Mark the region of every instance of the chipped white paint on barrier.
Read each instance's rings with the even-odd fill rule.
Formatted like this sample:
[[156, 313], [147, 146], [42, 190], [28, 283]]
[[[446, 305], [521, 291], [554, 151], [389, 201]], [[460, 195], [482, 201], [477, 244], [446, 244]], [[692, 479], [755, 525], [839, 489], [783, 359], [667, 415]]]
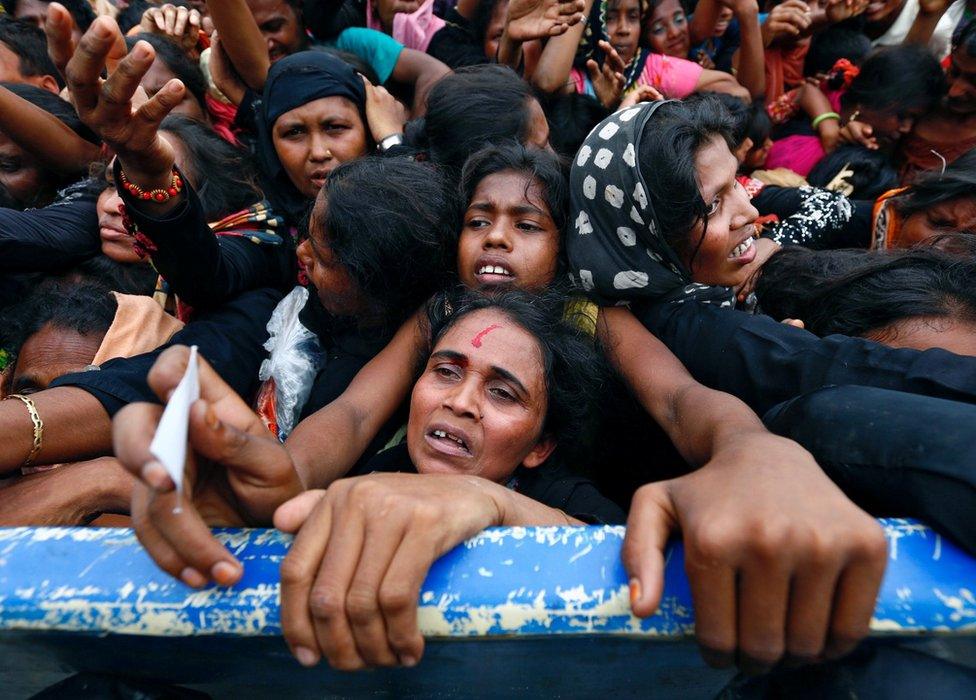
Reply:
[[[292, 538], [272, 530], [219, 531], [217, 536], [245, 565], [245, 576], [237, 587], [191, 590], [154, 568], [129, 530], [65, 528], [0, 529], [0, 629], [57, 630], [163, 636], [231, 634], [239, 636], [280, 636], [278, 569]], [[421, 631], [428, 637], [459, 637], [504, 635], [603, 634], [672, 638], [687, 636], [693, 631], [693, 614], [680, 545], [667, 552], [665, 591], [659, 611], [646, 620], [631, 615], [627, 577], [619, 558], [624, 527], [494, 528], [467, 541], [436, 563], [421, 590], [419, 616]], [[976, 562], [924, 526], [909, 520], [886, 520], [882, 522], [889, 544], [889, 567], [871, 625], [875, 634], [976, 633]]]

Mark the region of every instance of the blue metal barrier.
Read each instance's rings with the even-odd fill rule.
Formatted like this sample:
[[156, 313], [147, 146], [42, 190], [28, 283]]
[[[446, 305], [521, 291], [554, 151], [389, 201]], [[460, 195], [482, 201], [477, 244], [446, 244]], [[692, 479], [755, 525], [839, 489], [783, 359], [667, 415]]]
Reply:
[[[36, 675], [49, 665], [62, 672], [74, 669], [118, 672], [180, 683], [204, 683], [247, 683], [258, 697], [265, 681], [271, 696], [289, 686], [298, 696], [312, 678], [327, 679], [330, 692], [354, 695], [369, 688], [407, 693], [460, 687], [514, 693], [528, 682], [525, 672], [541, 683], [566, 684], [582, 691], [590, 683], [605, 690], [614, 662], [631, 669], [633, 679], [682, 689], [681, 697], [712, 694], [730, 678], [730, 672], [709, 670], [699, 662], [692, 639], [693, 613], [680, 544], [672, 546], [667, 557], [665, 591], [660, 611], [643, 621], [630, 615], [627, 577], [619, 558], [623, 527], [569, 527], [565, 528], [495, 528], [477, 535], [436, 562], [421, 591], [419, 618], [421, 630], [429, 641], [425, 661], [417, 669], [386, 671], [357, 676], [299, 669], [280, 638], [278, 568], [292, 538], [272, 530], [221, 530], [218, 537], [245, 565], [244, 577], [236, 587], [194, 590], [158, 571], [129, 530], [80, 528], [0, 528], [0, 682], [30, 689], [24, 670], [12, 666], [17, 658]], [[939, 636], [943, 644], [958, 642], [964, 662], [976, 665], [976, 562], [939, 534], [911, 520], [882, 520], [889, 543], [889, 563], [872, 624], [872, 635], [891, 637]], [[547, 664], [546, 653], [564, 662]], [[572, 658], [572, 673], [562, 667]], [[444, 675], [444, 684], [428, 685]]]

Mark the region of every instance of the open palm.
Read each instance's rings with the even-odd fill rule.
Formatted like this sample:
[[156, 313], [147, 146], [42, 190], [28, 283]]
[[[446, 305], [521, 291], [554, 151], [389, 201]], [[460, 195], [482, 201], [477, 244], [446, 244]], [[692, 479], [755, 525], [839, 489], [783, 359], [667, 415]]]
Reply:
[[511, 39], [523, 42], [563, 34], [572, 26], [583, 20], [584, 0], [511, 0], [508, 7], [506, 31]]

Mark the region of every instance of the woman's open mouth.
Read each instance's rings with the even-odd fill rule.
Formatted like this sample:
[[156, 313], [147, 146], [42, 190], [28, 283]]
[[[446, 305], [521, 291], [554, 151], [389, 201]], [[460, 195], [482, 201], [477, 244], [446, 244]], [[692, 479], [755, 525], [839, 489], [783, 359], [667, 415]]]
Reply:
[[757, 251], [754, 238], [750, 237], [736, 246], [728, 256], [728, 260], [740, 264], [747, 264], [753, 261], [756, 255]]
[[425, 435], [425, 439], [430, 446], [437, 451], [448, 455], [468, 457], [472, 456], [467, 438], [462, 432], [451, 429], [434, 428], [428, 431]]

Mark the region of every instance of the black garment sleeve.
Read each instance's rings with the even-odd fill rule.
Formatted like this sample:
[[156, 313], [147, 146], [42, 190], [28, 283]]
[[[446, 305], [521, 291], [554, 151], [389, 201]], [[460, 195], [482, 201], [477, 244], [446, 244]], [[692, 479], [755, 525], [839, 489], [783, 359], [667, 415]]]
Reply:
[[75, 198], [39, 209], [20, 211], [0, 207], [0, 272], [34, 272], [58, 270], [94, 256], [101, 252], [95, 195], [80, 195]]
[[844, 247], [868, 247], [871, 239], [871, 226], [870, 215], [872, 203], [852, 201], [840, 194], [821, 189], [808, 187], [790, 188], [768, 185], [751, 201], [761, 215], [776, 214], [781, 221], [770, 225], [764, 230], [762, 235], [782, 245], [800, 245], [814, 249], [830, 249]]
[[520, 470], [515, 491], [523, 495], [550, 507], [558, 509], [570, 516], [589, 524], [623, 524], [626, 520], [626, 515], [618, 505], [601, 493], [593, 482], [583, 477], [578, 476], [561, 467], [543, 467], [531, 470]]
[[458, 13], [456, 9], [452, 9], [446, 17], [447, 24], [432, 37], [427, 49], [427, 53], [441, 61], [453, 70], [463, 67], [491, 63], [490, 59], [485, 56], [482, 43], [473, 34], [470, 28], [470, 22]]
[[761, 416], [777, 404], [828, 385], [855, 385], [870, 386], [976, 404], [976, 358], [958, 355], [939, 349], [923, 351], [891, 348], [868, 340], [837, 335], [821, 338], [807, 331], [779, 323], [768, 317], [696, 303], [658, 303], [635, 309], [635, 313], [649, 331], [665, 343], [697, 380], [710, 387], [737, 396]]
[[159, 403], [158, 399], [148, 386], [146, 379], [149, 370], [161, 352], [171, 345], [197, 345], [200, 353], [229, 385], [249, 403], [259, 386], [258, 370], [266, 354], [263, 345], [268, 336], [266, 325], [275, 307], [283, 296], [278, 290], [262, 289], [248, 292], [210, 313], [202, 314], [173, 336], [169, 342], [154, 351], [130, 358], [121, 358], [108, 361], [97, 370], [66, 375], [55, 380], [50, 386], [75, 386], [87, 391], [97, 398], [111, 417], [126, 404], [138, 401]]
[[[138, 229], [152, 242], [156, 249], [150, 253], [153, 264], [179, 298], [197, 311], [218, 306], [225, 301], [246, 290], [267, 287], [285, 290], [294, 285], [294, 253], [289, 242], [285, 241], [280, 245], [258, 245], [244, 238], [215, 235], [209, 227], [199, 198], [189, 183], [184, 182], [185, 199], [171, 211], [160, 217], [152, 216], [141, 209], [135, 198], [123, 189], [119, 189], [129, 216]], [[120, 181], [118, 162], [116, 168], [116, 181]]]

